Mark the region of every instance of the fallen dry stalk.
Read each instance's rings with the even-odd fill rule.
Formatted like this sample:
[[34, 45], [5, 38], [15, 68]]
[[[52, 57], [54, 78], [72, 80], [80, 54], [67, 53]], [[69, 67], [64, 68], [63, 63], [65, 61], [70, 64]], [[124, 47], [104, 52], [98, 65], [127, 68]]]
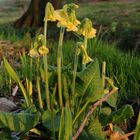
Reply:
[[110, 136], [110, 140], [128, 140], [128, 137], [135, 134], [135, 132], [131, 132], [126, 134], [123, 134], [118, 131], [114, 131], [113, 129], [113, 125], [111, 122], [109, 125], [109, 135], [107, 136]]
[[121, 140], [128, 139], [129, 136], [130, 138], [130, 136], [135, 134], [135, 132], [132, 132], [125, 134], [119, 138], [115, 140]]
[[76, 140], [82, 132], [85, 126], [88, 119], [92, 114], [98, 105], [99, 105], [107, 100], [111, 95], [115, 93], [118, 89], [112, 89], [107, 95], [96, 102], [95, 103], [86, 116], [83, 121], [79, 128], [75, 134], [72, 138], [72, 140]]

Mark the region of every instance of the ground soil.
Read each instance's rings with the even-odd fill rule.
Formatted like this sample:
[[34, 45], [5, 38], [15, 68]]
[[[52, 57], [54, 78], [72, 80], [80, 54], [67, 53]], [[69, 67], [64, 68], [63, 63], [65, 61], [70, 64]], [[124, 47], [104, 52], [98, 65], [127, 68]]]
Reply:
[[2, 63], [3, 56], [4, 56], [10, 61], [14, 61], [18, 59], [19, 57], [19, 53], [20, 49], [18, 48], [22, 48], [20, 46], [20, 44], [14, 43], [10, 41], [7, 41], [3, 40], [1, 41], [0, 42], [0, 63]]

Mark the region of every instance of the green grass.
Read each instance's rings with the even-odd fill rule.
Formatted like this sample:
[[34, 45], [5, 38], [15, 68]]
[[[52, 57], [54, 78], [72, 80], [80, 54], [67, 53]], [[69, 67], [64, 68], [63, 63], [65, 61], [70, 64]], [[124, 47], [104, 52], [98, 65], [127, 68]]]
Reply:
[[[95, 44], [93, 39], [89, 44], [89, 54], [94, 60], [94, 58], [98, 58], [100, 62], [100, 67], [102, 66], [102, 62], [105, 61], [106, 61], [107, 65], [107, 76], [112, 78], [115, 82], [115, 84], [119, 89], [119, 93], [118, 104], [125, 102], [138, 103], [138, 98], [140, 98], [139, 90], [140, 88], [140, 84], [139, 86], [140, 80], [140, 72], [139, 74], [140, 66], [140, 56], [135, 55], [135, 53], [131, 52], [124, 53], [118, 48], [116, 44], [111, 44], [103, 42], [96, 42]], [[63, 47], [64, 61], [64, 65], [67, 64], [71, 64], [72, 61], [74, 57], [73, 54], [74, 54], [75, 42], [71, 40], [65, 42]], [[57, 48], [57, 44], [49, 44], [50, 48], [54, 51], [50, 52], [49, 57], [49, 62], [51, 62], [56, 65], [55, 58], [56, 58], [56, 54], [54, 54], [54, 53]], [[81, 61], [81, 58], [79, 58], [79, 61]]]
[[140, 52], [139, 45], [137, 48], [137, 44], [139, 44], [140, 28], [140, 1], [136, 0], [138, 1], [126, 2], [119, 2], [115, 1], [113, 2], [109, 2], [93, 3], [81, 4], [79, 9], [78, 10], [78, 15], [79, 19], [84, 19], [82, 18], [86, 17], [90, 18], [93, 22], [94, 27], [98, 30], [96, 31], [99, 32], [99, 27], [103, 27], [101, 29], [101, 33], [106, 32], [106, 33], [103, 37], [103, 39], [108, 41], [111, 42], [113, 41], [118, 42], [118, 46], [124, 50], [130, 50], [137, 49], [139, 53]]
[[[140, 1], [138, 0], [126, 3], [128, 2], [116, 2], [118, 1], [110, 2], [92, 3], [88, 3], [80, 4], [78, 11], [78, 17], [81, 19], [85, 17], [88, 17], [92, 19], [94, 24], [101, 25], [108, 25], [112, 23], [113, 22], [128, 22], [136, 28], [140, 28], [140, 5]], [[22, 15], [26, 10], [29, 4], [29, 1], [26, 0], [14, 1], [13, 2], [9, 0], [3, 1], [5, 0], [0, 0], [0, 24], [2, 24], [12, 22], [14, 21]]]
[[9, 24], [3, 24], [1, 25], [0, 26], [0, 40], [6, 40], [14, 42], [23, 41], [27, 33], [31, 35], [32, 33], [34, 35], [36, 31], [34, 29], [28, 28], [21, 29], [17, 28], [14, 28], [11, 24], [7, 25]]
[[0, 40], [5, 40], [14, 41], [18, 41], [21, 37], [21, 31], [19, 34], [18, 30], [14, 29], [12, 26], [8, 25], [1, 25], [0, 28]]
[[[128, 50], [137, 48], [138, 52], [140, 50], [137, 46], [138, 43], [139, 45], [140, 27], [140, 0], [136, 0], [132, 2], [123, 2], [119, 1], [119, 2], [115, 1], [111, 2], [89, 3], [83, 3], [79, 5], [78, 14], [77, 14], [79, 19], [83, 19], [85, 17], [89, 17], [93, 22], [93, 24], [96, 28], [98, 33], [99, 31], [99, 26], [103, 25], [102, 26], [102, 28], [101, 32], [107, 31], [107, 35], [104, 36], [104, 39], [108, 41], [112, 40], [118, 42], [120, 48], [124, 48], [124, 50]], [[21, 35], [19, 30], [15, 29], [10, 30], [9, 24], [7, 29], [6, 25], [15, 21], [23, 12], [18, 6], [19, 4], [24, 5], [25, 9], [23, 10], [27, 9], [29, 2], [26, 1], [28, 0], [22, 0], [22, 2], [13, 2], [12, 4], [7, 2], [3, 0], [1, 0], [0, 3], [0, 40], [9, 40], [16, 41], [16, 39], [15, 35], [18, 36], [19, 40], [22, 36], [25, 36], [23, 34]], [[114, 26], [118, 29], [115, 32], [111, 29], [115, 27]], [[53, 34], [55, 30], [54, 28], [54, 31], [51, 31], [51, 34]]]
[[140, 17], [139, 19], [140, 13], [140, 1], [131, 2], [131, 3], [118, 2], [114, 1], [115, 2], [111, 2], [93, 3], [80, 5], [80, 8], [78, 10], [78, 16], [81, 20], [84, 17], [88, 17], [92, 19], [94, 24], [103, 25], [107, 25], [112, 23], [113, 22], [128, 22], [132, 25], [139, 28], [140, 22]]
[[[111, 77], [115, 82], [116, 85], [119, 89], [119, 98], [118, 103], [123, 102], [123, 101], [136, 103], [138, 102], [138, 98], [140, 98], [139, 90], [140, 86], [139, 84], [140, 82], [140, 72], [139, 74], [140, 66], [140, 57], [131, 52], [125, 53], [120, 50], [119, 49], [116, 45], [117, 44], [112, 44], [101, 42], [98, 43], [98, 42], [94, 44], [93, 46], [94, 42], [93, 40], [90, 44], [89, 42], [89, 54], [94, 60], [94, 58], [98, 58], [100, 62], [100, 67], [102, 66], [102, 62], [105, 61], [106, 61], [107, 65], [107, 76]], [[68, 63], [67, 64], [72, 62], [74, 49], [75, 45], [74, 41], [67, 41], [64, 45], [63, 52], [64, 50], [64, 62]]]
[[[100, 66], [103, 60], [107, 62], [107, 75], [112, 77], [116, 82], [116, 83], [119, 88], [119, 95], [120, 99], [129, 100], [137, 99], [139, 95], [139, 91], [140, 75], [139, 71], [140, 67], [140, 56], [135, 56], [135, 54], [131, 52], [131, 53], [127, 52], [127, 53], [120, 51], [116, 44], [104, 43], [105, 42], [95, 43], [95, 46], [93, 40], [90, 44], [90, 52], [89, 50], [90, 55], [93, 58], [97, 57], [100, 61]], [[81, 20], [84, 17], [88, 17], [92, 19], [94, 24], [97, 25], [105, 25], [104, 27], [108, 26], [113, 22], [129, 22], [132, 26], [136, 30], [140, 29], [140, 1], [136, 1], [138, 2], [127, 3], [115, 2], [111, 2], [109, 3], [105, 2], [93, 4], [84, 4], [80, 5], [80, 9], [78, 11], [78, 16]], [[15, 42], [23, 39], [25, 34], [30, 30], [24, 30], [16, 29], [9, 25], [2, 24], [1, 19], [0, 21], [0, 40], [8, 40], [13, 41]], [[63, 50], [64, 50], [64, 65], [72, 62], [73, 58], [75, 43], [74, 41], [70, 40], [65, 42]], [[50, 43], [48, 47], [50, 48], [49, 61], [50, 62], [54, 64], [52, 65], [56, 65], [56, 54], [53, 52], [56, 52], [57, 48], [57, 44], [53, 41], [53, 43]], [[1, 15], [3, 13], [0, 13], [0, 17]]]
[[121, 100], [133, 101], [137, 102], [138, 97], [140, 97], [139, 91], [140, 85], [139, 86], [140, 80], [140, 75], [139, 71], [140, 67], [140, 58], [139, 56], [135, 56], [135, 54], [131, 52], [132, 53], [124, 53], [118, 49], [118, 47], [114, 44], [110, 44], [104, 43], [102, 42], [97, 48], [95, 45], [94, 51], [89, 51], [93, 53], [89, 54], [94, 58], [95, 57], [99, 58], [101, 64], [104, 61], [106, 61], [107, 65], [107, 76], [112, 77], [116, 82], [116, 84], [119, 88], [119, 96]]
[[[119, 88], [119, 99], [127, 100], [134, 100], [138, 98], [139, 94], [139, 90], [140, 86], [139, 87], [140, 80], [140, 76], [139, 72], [140, 66], [140, 57], [135, 55], [134, 53], [130, 52], [125, 53], [120, 50], [119, 49], [116, 44], [113, 44], [102, 42], [97, 43], [99, 42], [94, 43], [94, 41], [91, 41], [89, 44], [90, 48], [89, 49], [89, 55], [93, 58], [97, 57], [100, 61], [100, 66], [104, 60], [105, 61], [107, 62], [107, 75], [115, 80], [116, 84]], [[73, 62], [74, 55], [75, 41], [71, 40], [67, 40], [64, 44], [63, 49], [64, 53], [63, 57], [64, 65], [67, 64], [71, 64], [71, 62]], [[47, 44], [49, 44], [50, 51], [48, 61], [49, 61], [51, 65], [55, 65], [56, 67], [56, 59], [57, 55], [56, 53], [57, 47], [57, 43], [54, 42], [56, 41], [51, 41]], [[17, 32], [13, 29], [11, 29], [11, 33], [9, 30], [9, 35], [7, 36], [4, 35], [3, 38], [8, 40], [15, 41], [22, 40], [24, 37], [23, 33], [19, 32]], [[0, 40], [2, 36], [0, 34]], [[81, 61], [80, 58], [79, 61]], [[18, 36], [16, 35], [19, 34]]]

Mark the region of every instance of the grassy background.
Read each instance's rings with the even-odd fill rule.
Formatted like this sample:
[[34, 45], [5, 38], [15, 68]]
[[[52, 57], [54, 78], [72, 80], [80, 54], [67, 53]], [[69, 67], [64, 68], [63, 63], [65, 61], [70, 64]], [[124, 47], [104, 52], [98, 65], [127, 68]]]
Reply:
[[94, 24], [102, 25], [108, 25], [112, 23], [113, 22], [128, 22], [136, 28], [140, 28], [140, 9], [140, 1], [138, 0], [137, 1], [125, 2], [120, 2], [122, 1], [117, 2], [117, 1], [112, 2], [108, 2], [94, 3], [82, 4], [82, 5], [78, 11], [78, 16], [80, 19], [84, 17], [88, 17], [93, 20]]
[[138, 51], [136, 52], [140, 52], [140, 17], [140, 1], [138, 0], [131, 0], [127, 1], [116, 1], [108, 2], [92, 3], [82, 4], [80, 8], [79, 10], [78, 8], [78, 14], [77, 14], [80, 19], [83, 19], [84, 17], [88, 17], [93, 20], [93, 24], [98, 30], [98, 32], [100, 27], [102, 33], [106, 32], [103, 38], [103, 39], [108, 41], [109, 42], [117, 42], [118, 46], [123, 50], [132, 50], [134, 49]]
[[[77, 12], [78, 12], [77, 16], [81, 19], [85, 17], [88, 17], [94, 21], [92, 22], [96, 25], [105, 25], [107, 26], [113, 22], [129, 22], [135, 28], [140, 28], [140, 5], [140, 1], [138, 0], [128, 0], [128, 2], [124, 2], [123, 0], [121, 1], [104, 2], [84, 3], [80, 4], [80, 7]], [[30, 2], [30, 0], [0, 0], [0, 24], [4, 23], [8, 23], [14, 21], [22, 15], [26, 10]]]
[[[103, 41], [104, 40], [95, 42], [92, 40], [89, 45], [89, 52], [91, 57], [93, 58], [97, 57], [100, 61], [100, 66], [103, 60], [107, 62], [107, 75], [113, 78], [119, 88], [119, 102], [124, 101], [133, 104], [139, 104], [140, 92], [140, 72], [139, 74], [140, 66], [140, 58], [138, 54], [133, 53], [133, 51], [129, 52], [124, 52], [120, 50], [118, 46], [122, 44], [122, 47], [126, 48], [131, 44], [132, 46], [137, 45], [135, 41], [139, 41], [140, 27], [140, 1], [138, 0], [137, 1], [128, 3], [124, 2], [112, 2], [92, 3], [80, 4], [80, 8], [78, 11], [78, 15], [79, 19], [86, 17], [92, 18], [93, 23], [99, 33], [99, 28], [102, 24], [102, 32], [107, 32], [102, 36], [107, 38], [107, 40]], [[29, 3], [20, 1], [23, 6], [18, 6], [17, 0], [12, 1], [8, 0], [0, 0], [0, 40], [9, 40], [13, 42], [22, 41], [27, 39], [25, 34], [28, 32], [33, 32], [28, 29], [16, 29], [11, 26], [11, 23], [20, 16], [21, 16], [27, 7]], [[74, 50], [75, 42], [69, 39], [64, 45], [64, 57], [65, 63], [70, 63], [73, 59], [73, 54], [72, 56]], [[53, 41], [49, 46], [52, 53], [56, 51], [57, 44]], [[50, 59], [55, 65], [56, 61], [55, 60], [56, 54], [50, 54]], [[112, 27], [114, 29], [115, 26], [115, 32], [112, 31]], [[121, 44], [117, 43], [122, 40]], [[115, 40], [111, 38], [114, 36]], [[101, 39], [102, 33], [100, 37]]]
[[[85, 17], [89, 17], [93, 22], [94, 27], [97, 29], [97, 32], [101, 31], [101, 33], [104, 33], [103, 40], [109, 42], [109, 43], [116, 42], [119, 47], [123, 50], [136, 50], [139, 54], [140, 52], [140, 1], [138, 0], [131, 0], [115, 1], [115, 0], [111, 2], [100, 2], [88, 3], [90, 2], [84, 3], [79, 3], [80, 7], [77, 12], [77, 15], [79, 19], [83, 19]], [[26, 0], [0, 0], [0, 40], [3, 40], [4, 38], [8, 39], [9, 37], [7, 36], [14, 36], [11, 34], [14, 34], [19, 37], [23, 37], [23, 32], [26, 32], [24, 31], [19, 30], [13, 31], [16, 29], [10, 29], [9, 24], [10, 23], [11, 24], [23, 14], [26, 10], [28, 6], [30, 1]], [[8, 28], [7, 26], [8, 23]], [[11, 39], [14, 40], [16, 39]]]
[[[117, 44], [109, 44], [101, 41], [97, 41], [95, 44], [93, 39], [90, 44], [89, 42], [88, 48], [89, 52], [88, 52], [90, 56], [94, 59], [94, 58], [98, 58], [100, 62], [100, 67], [102, 67], [102, 62], [105, 61], [106, 61], [107, 65], [107, 76], [112, 78], [115, 82], [115, 84], [119, 89], [119, 98], [118, 102], [119, 104], [123, 102], [138, 104], [139, 104], [140, 95], [139, 90], [140, 92], [140, 84], [139, 86], [140, 80], [140, 75], [139, 71], [140, 69], [140, 59], [139, 55], [137, 56], [132, 52], [126, 53], [122, 52], [116, 45]], [[67, 41], [64, 45], [64, 60], [66, 64], [71, 63], [73, 59], [73, 55], [75, 43], [74, 41]]]

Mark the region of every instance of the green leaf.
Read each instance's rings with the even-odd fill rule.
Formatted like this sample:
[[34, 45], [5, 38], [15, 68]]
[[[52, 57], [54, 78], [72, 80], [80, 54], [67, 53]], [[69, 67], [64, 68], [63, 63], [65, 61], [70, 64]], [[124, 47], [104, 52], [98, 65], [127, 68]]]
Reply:
[[20, 58], [22, 66], [22, 71], [25, 77], [27, 77], [29, 80], [29, 69], [27, 61], [28, 61], [25, 54], [22, 55], [20, 52]]
[[102, 82], [100, 76], [100, 72], [99, 63], [97, 59], [96, 58], [93, 62], [88, 65], [86, 69], [78, 73], [77, 75], [76, 82], [77, 80], [76, 91], [79, 94], [77, 95], [84, 97], [84, 95], [86, 99], [91, 98], [89, 97], [94, 97], [93, 101], [95, 101], [99, 99], [104, 96], [103, 91]]
[[106, 102], [110, 105], [110, 106], [115, 108], [116, 106], [117, 99], [118, 95], [118, 92], [114, 94], [109, 97]]
[[8, 128], [12, 131], [28, 131], [33, 128], [38, 124], [41, 114], [39, 112], [35, 114], [27, 113], [8, 113], [0, 111], [0, 121], [4, 126]]
[[25, 112], [26, 113], [30, 113], [34, 114], [37, 113], [37, 109], [35, 105], [32, 105], [26, 109]]
[[72, 140], [72, 116], [71, 111], [69, 107], [70, 106], [67, 106], [63, 109], [62, 110], [60, 122], [59, 131], [59, 136], [58, 140]]
[[[42, 122], [44, 126], [45, 127], [52, 131], [52, 112], [51, 112], [47, 110], [47, 111], [44, 112], [42, 116]], [[60, 113], [57, 112], [59, 111], [54, 110], [53, 114], [54, 112], [54, 122], [55, 130], [58, 131], [60, 122]]]
[[72, 116], [71, 111], [68, 105], [66, 108], [65, 106], [65, 134], [64, 139], [67, 140], [72, 140]]
[[133, 116], [134, 116], [134, 112], [132, 106], [130, 105], [124, 105], [124, 106], [116, 111], [114, 111], [111, 115], [107, 116], [109, 115], [105, 115], [100, 118], [100, 123], [101, 121], [102, 125], [106, 125], [106, 124], [111, 122], [117, 124], [119, 124], [125, 121]]
[[64, 109], [62, 109], [61, 114], [60, 123], [59, 127], [59, 131], [58, 140], [64, 140]]
[[110, 117], [111, 117], [112, 123], [123, 123], [121, 122], [125, 121], [130, 118], [134, 116], [134, 112], [132, 106], [130, 105], [126, 105], [116, 111], [112, 113]]
[[76, 113], [74, 120], [73, 118], [73, 123], [74, 125], [76, 121], [79, 117], [84, 111], [92, 100], [93, 100], [92, 96], [91, 99], [90, 97], [82, 107], [78, 113], [77, 111], [77, 115]]
[[65, 74], [62, 74], [62, 80], [63, 84], [62, 82], [63, 86], [63, 94], [66, 101], [66, 103], [70, 104], [69, 103], [69, 93], [68, 82], [67, 78]]
[[2, 58], [4, 59], [4, 64], [10, 76], [17, 82], [18, 82], [19, 85], [22, 91], [24, 97], [28, 107], [29, 106], [30, 106], [31, 101], [30, 100], [29, 95], [25, 89], [24, 86], [20, 80], [19, 77], [14, 70], [10, 65], [7, 60], [6, 58]]
[[1, 130], [0, 134], [0, 138], [2, 138], [2, 140], [12, 140], [11, 133], [9, 129], [5, 128]]
[[89, 130], [89, 133], [92, 138], [93, 139], [100, 140], [104, 140], [105, 138], [105, 136], [102, 130], [103, 128], [101, 124], [98, 119], [94, 118], [96, 119], [91, 120], [88, 130]]
[[102, 127], [98, 119], [93, 119], [95, 120], [91, 120], [89, 126], [88, 125], [87, 129], [85, 129], [84, 133], [80, 136], [80, 140], [104, 140], [105, 138], [105, 136], [102, 130]]
[[106, 107], [102, 108], [99, 115], [99, 119], [102, 125], [105, 126], [107, 123], [109, 119], [109, 115], [111, 115], [112, 111], [110, 107]]
[[[44, 78], [45, 73], [45, 69], [44, 71], [43, 67], [40, 66], [40, 70], [41, 78], [43, 81], [44, 83], [45, 81], [45, 76]], [[53, 74], [53, 72], [48, 72], [48, 79], [50, 79]]]
[[119, 124], [134, 116], [134, 112], [132, 106], [130, 105], [125, 105], [119, 109], [118, 110], [113, 112], [109, 115], [110, 114], [103, 113], [103, 111], [101, 112], [100, 117], [100, 121], [104, 126], [111, 122], [112, 123]]
[[139, 111], [138, 121], [137, 122], [136, 133], [134, 139], [135, 140], [139, 140], [140, 138], [140, 113]]
[[112, 111], [110, 107], [105, 107], [101, 109], [101, 113], [103, 113], [107, 115], [110, 115]]

